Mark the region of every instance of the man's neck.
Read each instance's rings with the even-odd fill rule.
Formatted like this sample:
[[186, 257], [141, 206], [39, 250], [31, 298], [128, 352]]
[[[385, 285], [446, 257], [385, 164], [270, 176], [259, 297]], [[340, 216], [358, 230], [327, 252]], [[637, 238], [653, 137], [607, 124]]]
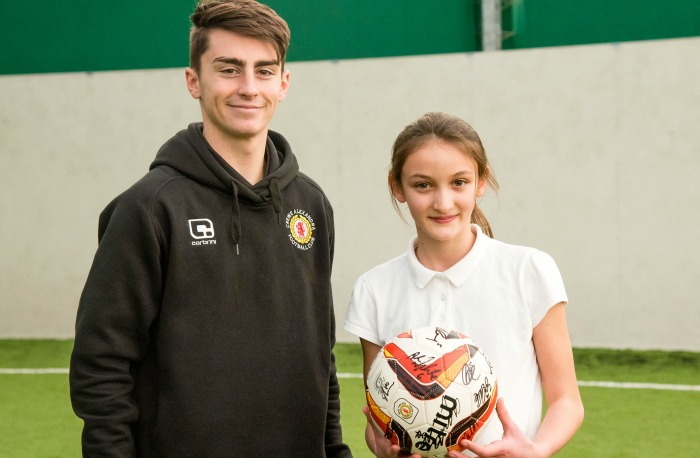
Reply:
[[251, 137], [234, 138], [215, 135], [213, 130], [208, 132], [205, 127], [203, 134], [205, 138], [212, 148], [234, 169], [253, 186], [264, 177], [264, 166], [267, 135], [262, 135]]

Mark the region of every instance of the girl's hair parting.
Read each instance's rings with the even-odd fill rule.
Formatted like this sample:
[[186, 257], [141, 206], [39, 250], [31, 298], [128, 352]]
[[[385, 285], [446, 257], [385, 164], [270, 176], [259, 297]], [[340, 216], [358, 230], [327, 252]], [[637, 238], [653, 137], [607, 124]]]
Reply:
[[[397, 137], [393, 145], [389, 176], [389, 185], [392, 204], [402, 218], [402, 214], [391, 187], [402, 187], [401, 175], [403, 167], [409, 155], [430, 142], [439, 141], [452, 145], [456, 147], [475, 160], [477, 167], [478, 180], [485, 180], [493, 190], [497, 191], [499, 186], [492, 171], [483, 145], [477, 133], [467, 122], [456, 116], [440, 112], [429, 112], [405, 127]], [[470, 221], [480, 226], [489, 237], [493, 237], [491, 226], [482, 211], [475, 205]]]

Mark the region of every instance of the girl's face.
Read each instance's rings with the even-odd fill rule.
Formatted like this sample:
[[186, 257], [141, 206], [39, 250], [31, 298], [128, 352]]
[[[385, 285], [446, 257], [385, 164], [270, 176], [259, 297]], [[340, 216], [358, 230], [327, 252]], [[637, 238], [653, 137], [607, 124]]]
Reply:
[[471, 216], [477, 199], [485, 193], [487, 182], [477, 176], [478, 167], [473, 158], [455, 146], [441, 141], [431, 141], [410, 154], [404, 164], [401, 176], [401, 186], [393, 186], [394, 195], [399, 202], [407, 204], [412, 217], [415, 223], [419, 242], [427, 245], [468, 243], [473, 237], [470, 227]]

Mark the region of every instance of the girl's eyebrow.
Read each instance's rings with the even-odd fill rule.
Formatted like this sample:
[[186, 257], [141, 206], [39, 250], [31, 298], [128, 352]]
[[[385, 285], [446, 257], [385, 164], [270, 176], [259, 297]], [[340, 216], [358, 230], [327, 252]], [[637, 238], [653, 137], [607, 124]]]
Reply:
[[[476, 174], [472, 171], [467, 170], [463, 171], [460, 171], [453, 174], [452, 177], [464, 176], [465, 175], [469, 176], [473, 176]], [[412, 179], [418, 178], [419, 179], [428, 179], [432, 178], [431, 176], [422, 174], [421, 173], [417, 173], [407, 177], [407, 178]]]
[[419, 174], [414, 174], [409, 176], [408, 178], [411, 179], [419, 178], [420, 179], [427, 179], [431, 178], [430, 176], [417, 173]]

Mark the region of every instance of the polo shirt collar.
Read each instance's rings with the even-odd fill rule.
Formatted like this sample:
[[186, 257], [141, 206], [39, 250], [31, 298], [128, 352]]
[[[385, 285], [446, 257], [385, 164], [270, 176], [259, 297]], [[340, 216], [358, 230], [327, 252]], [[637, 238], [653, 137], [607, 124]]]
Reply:
[[445, 277], [456, 287], [461, 286], [469, 277], [476, 267], [486, 249], [489, 237], [483, 233], [480, 227], [475, 224], [471, 224], [472, 229], [476, 234], [476, 239], [474, 245], [467, 255], [447, 270], [443, 272], [437, 272], [429, 269], [422, 265], [417, 258], [415, 251], [417, 243], [417, 237], [414, 237], [410, 240], [407, 251], [407, 255], [411, 272], [417, 287], [423, 289], [434, 277]]

